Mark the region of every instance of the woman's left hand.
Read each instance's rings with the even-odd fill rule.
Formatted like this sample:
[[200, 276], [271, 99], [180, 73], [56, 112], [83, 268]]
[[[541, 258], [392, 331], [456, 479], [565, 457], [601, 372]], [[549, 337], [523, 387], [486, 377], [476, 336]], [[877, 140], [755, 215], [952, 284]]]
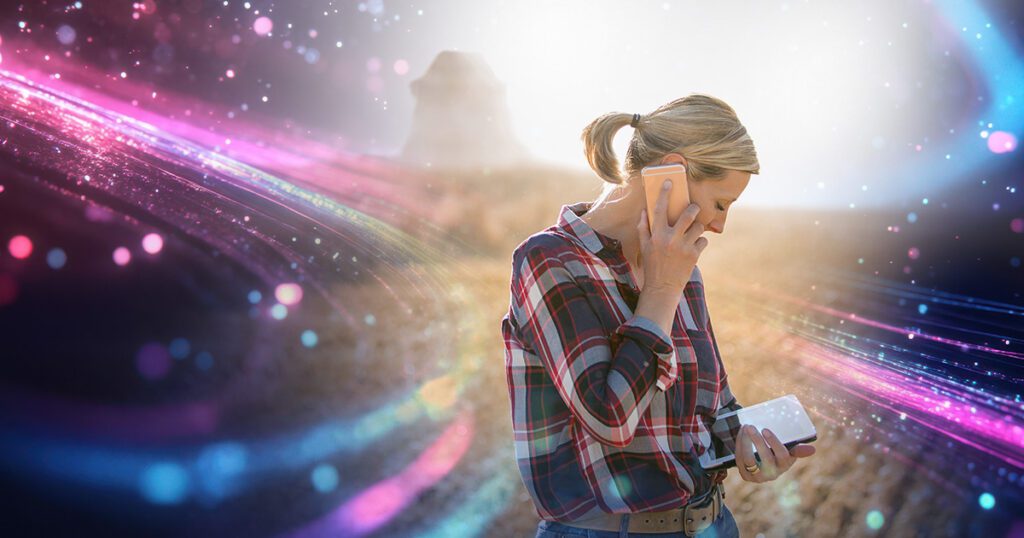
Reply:
[[[772, 431], [766, 428], [761, 433], [753, 426], [748, 424], [742, 427], [737, 437], [737, 446], [736, 451], [737, 469], [743, 479], [750, 482], [759, 483], [773, 480], [791, 468], [798, 458], [804, 458], [813, 455], [816, 450], [814, 446], [807, 444], [799, 444], [788, 450]], [[758, 465], [751, 442], [755, 445], [760, 461]], [[749, 472], [746, 467], [759, 466], [759, 471]]]

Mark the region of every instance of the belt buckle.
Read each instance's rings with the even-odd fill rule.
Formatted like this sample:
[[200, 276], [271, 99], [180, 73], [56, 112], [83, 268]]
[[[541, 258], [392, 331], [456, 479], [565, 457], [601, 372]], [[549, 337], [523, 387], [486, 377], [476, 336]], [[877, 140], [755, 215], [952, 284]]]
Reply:
[[716, 484], [708, 499], [699, 506], [686, 504], [683, 515], [684, 519], [684, 533], [688, 536], [692, 537], [705, 530], [713, 524], [720, 512], [721, 502], [721, 496]]

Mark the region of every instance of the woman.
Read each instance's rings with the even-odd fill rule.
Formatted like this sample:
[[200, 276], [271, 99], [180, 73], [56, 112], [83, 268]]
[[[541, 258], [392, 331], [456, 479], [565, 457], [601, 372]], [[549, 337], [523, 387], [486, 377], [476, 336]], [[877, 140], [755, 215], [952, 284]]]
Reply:
[[[729, 206], [738, 198], [759, 166], [753, 143], [730, 105], [708, 95], [694, 94], [665, 104], [647, 116], [613, 113], [596, 118], [582, 133], [588, 162], [608, 184], [597, 201], [563, 205], [556, 224], [530, 236], [513, 251], [510, 308], [502, 322], [518, 469], [541, 517], [536, 536], [739, 536], [734, 518], [722, 501], [725, 472], [710, 474], [700, 468], [701, 433], [726, 441], [714, 420], [719, 413], [741, 407], [732, 395], [704, 300], [703, 284], [697, 262], [707, 243], [703, 231], [723, 232]], [[773, 434], [746, 426], [739, 431], [737, 453], [739, 476], [752, 483], [773, 480], [815, 449], [807, 444], [788, 450]], [[673, 224], [667, 221], [668, 190], [663, 190], [654, 209], [655, 228], [649, 227], [640, 172], [645, 165], [680, 163], [686, 167], [691, 204]], [[620, 176], [611, 143], [617, 130], [628, 124], [636, 128], [626, 154], [625, 177]], [[750, 443], [756, 446], [760, 462], [755, 459]]]

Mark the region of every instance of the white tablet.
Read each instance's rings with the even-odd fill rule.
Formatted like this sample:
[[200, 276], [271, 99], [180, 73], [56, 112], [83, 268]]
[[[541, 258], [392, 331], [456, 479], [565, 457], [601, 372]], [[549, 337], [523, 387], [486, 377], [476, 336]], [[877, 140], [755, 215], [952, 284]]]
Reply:
[[[699, 459], [703, 468], [710, 471], [723, 469], [735, 466], [736, 437], [742, 425], [750, 424], [756, 426], [759, 431], [767, 427], [789, 448], [801, 443], [813, 442], [817, 439], [816, 430], [807, 413], [795, 395], [790, 394], [754, 405], [718, 415], [714, 424], [716, 435], [712, 436], [707, 430], [702, 428], [699, 437], [704, 450], [700, 452]], [[756, 460], [761, 461], [753, 444]]]

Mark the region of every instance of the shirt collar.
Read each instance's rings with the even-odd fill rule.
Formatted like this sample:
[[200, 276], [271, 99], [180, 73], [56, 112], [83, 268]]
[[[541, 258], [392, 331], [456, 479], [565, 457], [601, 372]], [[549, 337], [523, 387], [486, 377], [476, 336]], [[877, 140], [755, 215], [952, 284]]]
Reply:
[[596, 254], [607, 248], [611, 250], [616, 250], [620, 248], [620, 242], [612, 238], [599, 233], [583, 220], [580, 216], [589, 210], [593, 203], [589, 200], [563, 205], [555, 225], [569, 235], [580, 241], [587, 249]]
[[[560, 214], [555, 225], [566, 234], [581, 242], [587, 249], [596, 254], [606, 249], [610, 252], [621, 252], [621, 245], [619, 241], [598, 232], [579, 217], [589, 210], [593, 203], [589, 201], [582, 201], [561, 206]], [[702, 282], [702, 276], [699, 268], [696, 264], [690, 277], [691, 281]]]

